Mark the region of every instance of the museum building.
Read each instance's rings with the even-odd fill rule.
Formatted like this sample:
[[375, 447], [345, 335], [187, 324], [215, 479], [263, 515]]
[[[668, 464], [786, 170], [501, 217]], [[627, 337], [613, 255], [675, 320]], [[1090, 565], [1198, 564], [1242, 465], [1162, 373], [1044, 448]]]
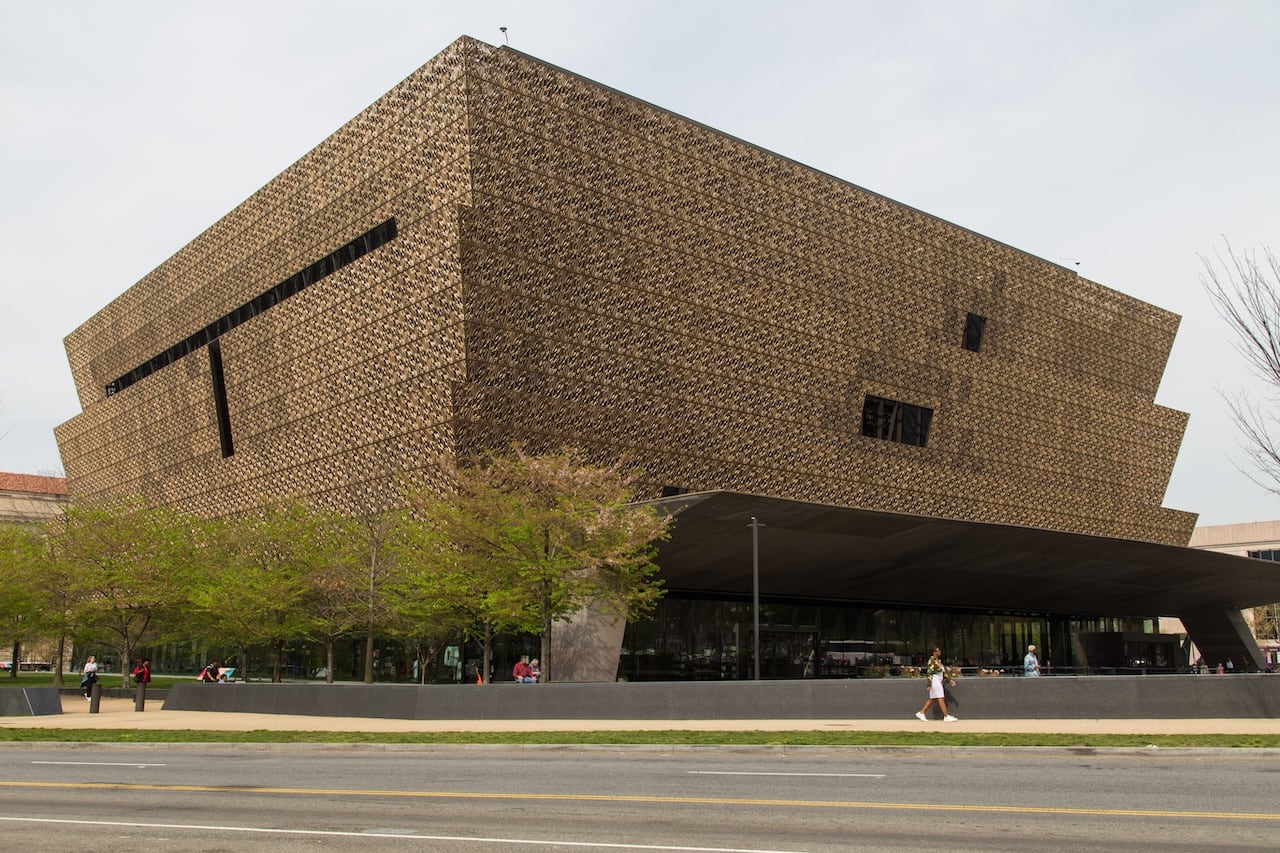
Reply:
[[[954, 662], [993, 667], [1018, 659], [1030, 641], [1064, 671], [1137, 663], [1175, 669], [1183, 638], [1156, 634], [1157, 617], [1177, 615], [1203, 651], [1261, 663], [1239, 609], [1280, 599], [1280, 577], [1260, 561], [1186, 548], [1197, 516], [1161, 505], [1188, 416], [1153, 402], [1180, 318], [1041, 259], [513, 50], [461, 37], [67, 336], [65, 344], [82, 411], [55, 430], [73, 497], [140, 496], [206, 515], [235, 515], [268, 496], [295, 495], [343, 512], [371, 512], [399, 504], [404, 484], [445, 489], [442, 461], [519, 441], [534, 450], [576, 445], [601, 462], [627, 457], [643, 474], [642, 495], [679, 513], [658, 561], [669, 594], [654, 617], [627, 626], [567, 625], [555, 645], [575, 651], [560, 679], [733, 678], [748, 674], [758, 645], [767, 678], [860, 674], [917, 660], [937, 643]], [[1099, 635], [1124, 641], [1124, 652], [1099, 659]]]

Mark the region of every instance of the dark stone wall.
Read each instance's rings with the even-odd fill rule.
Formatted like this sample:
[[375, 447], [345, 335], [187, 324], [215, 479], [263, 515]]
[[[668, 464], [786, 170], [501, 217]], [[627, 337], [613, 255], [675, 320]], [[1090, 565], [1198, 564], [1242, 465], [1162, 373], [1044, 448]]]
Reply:
[[[491, 720], [548, 719], [740, 720], [761, 719], [909, 719], [927, 698], [924, 679], [663, 683], [431, 685], [283, 684], [176, 685], [166, 698], [163, 709], [408, 719]], [[1228, 676], [1139, 676], [961, 679], [953, 690], [952, 710], [958, 717], [996, 719], [1250, 718], [1280, 717], [1280, 676], [1243, 674]]]
[[0, 716], [24, 716], [58, 714], [63, 712], [59, 692], [56, 688], [48, 687], [37, 688], [10, 688], [0, 689]]

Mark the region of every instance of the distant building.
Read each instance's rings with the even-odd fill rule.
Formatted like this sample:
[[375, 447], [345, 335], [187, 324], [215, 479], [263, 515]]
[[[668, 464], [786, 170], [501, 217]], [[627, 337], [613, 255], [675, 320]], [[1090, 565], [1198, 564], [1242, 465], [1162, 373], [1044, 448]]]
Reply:
[[[622, 626], [565, 629], [558, 677], [599, 678], [738, 678], [752, 671], [757, 646], [766, 678], [849, 673], [918, 659], [937, 643], [953, 661], [1000, 665], [1020, 660], [1029, 642], [1059, 669], [1096, 666], [1081, 638], [1121, 633], [1144, 643], [1161, 615], [1176, 615], [1214, 652], [1260, 663], [1258, 648], [1231, 613], [1280, 596], [1280, 581], [1249, 560], [1186, 548], [1196, 515], [1161, 506], [1188, 416], [1153, 402], [1180, 318], [1054, 264], [510, 49], [460, 38], [66, 337], [66, 349], [83, 411], [55, 431], [74, 496], [139, 495], [207, 515], [233, 515], [267, 496], [297, 495], [348, 513], [398, 505], [403, 483], [444, 488], [441, 461], [522, 440], [531, 451], [577, 445], [600, 462], [628, 456], [643, 473], [642, 494], [679, 513], [674, 537], [658, 553], [668, 594], [657, 617]], [[760, 613], [752, 613], [751, 520], [758, 520]], [[1133, 658], [1175, 669], [1167, 642]]]
[[[1280, 520], [1196, 527], [1192, 536], [1190, 547], [1274, 562], [1280, 561]], [[1280, 600], [1248, 609], [1243, 614], [1261, 648], [1267, 667], [1274, 669], [1280, 666]], [[1280, 564], [1272, 569], [1280, 576]]]
[[[35, 524], [61, 515], [70, 500], [65, 478], [49, 476], [0, 472], [0, 524]], [[51, 665], [52, 653], [56, 644], [45, 638], [37, 638], [21, 646], [21, 666], [25, 668], [44, 669]]]
[[0, 522], [21, 523], [39, 522], [61, 514], [69, 499], [66, 478], [48, 476], [0, 472]]

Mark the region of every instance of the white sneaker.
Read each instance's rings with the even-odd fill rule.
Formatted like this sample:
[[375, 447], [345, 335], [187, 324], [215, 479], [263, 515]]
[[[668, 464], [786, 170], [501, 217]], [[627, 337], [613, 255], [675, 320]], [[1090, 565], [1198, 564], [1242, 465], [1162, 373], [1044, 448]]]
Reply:
[[926, 721], [926, 717], [923, 712], [916, 712], [915, 715], [916, 718], [921, 721]]
[[958, 718], [949, 714], [944, 717], [943, 722], [953, 722], [958, 721]]

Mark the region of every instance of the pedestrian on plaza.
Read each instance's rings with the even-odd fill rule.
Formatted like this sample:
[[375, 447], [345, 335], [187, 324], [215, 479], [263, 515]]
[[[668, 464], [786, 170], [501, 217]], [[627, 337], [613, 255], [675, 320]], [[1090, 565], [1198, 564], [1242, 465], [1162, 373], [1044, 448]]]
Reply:
[[198, 681], [202, 683], [218, 683], [220, 674], [217, 660], [211, 660], [204, 668], [198, 676]]
[[935, 647], [926, 667], [926, 672], [928, 679], [928, 699], [919, 711], [915, 713], [916, 718], [922, 721], [927, 721], [927, 712], [936, 701], [944, 715], [943, 722], [954, 722], [958, 719], [949, 713], [946, 702], [944, 680], [954, 687], [955, 683], [954, 679], [947, 678], [945, 666], [942, 661], [940, 647]]
[[535, 679], [529, 663], [529, 655], [522, 655], [519, 661], [517, 661], [513, 668], [513, 678], [516, 683], [534, 683]]
[[92, 686], [98, 682], [98, 666], [95, 656], [91, 655], [86, 659], [82, 672], [82, 680], [80, 684], [82, 691], [86, 698], [91, 700], [92, 696]]
[[133, 669], [132, 674], [135, 684], [147, 685], [151, 680], [151, 669], [149, 659], [145, 658], [141, 658], [139, 662]]
[[1033, 644], [1029, 646], [1023, 662], [1024, 668], [1024, 676], [1031, 677], [1035, 677], [1040, 675], [1040, 664], [1036, 652], [1036, 646]]
[[1225, 664], [1226, 672], [1228, 674], [1233, 674], [1235, 667], [1232, 658], [1228, 657]]
[[530, 675], [532, 676], [534, 683], [540, 682], [542, 673], [540, 665], [539, 659], [533, 658], [530, 662], [529, 666], [530, 670]]

